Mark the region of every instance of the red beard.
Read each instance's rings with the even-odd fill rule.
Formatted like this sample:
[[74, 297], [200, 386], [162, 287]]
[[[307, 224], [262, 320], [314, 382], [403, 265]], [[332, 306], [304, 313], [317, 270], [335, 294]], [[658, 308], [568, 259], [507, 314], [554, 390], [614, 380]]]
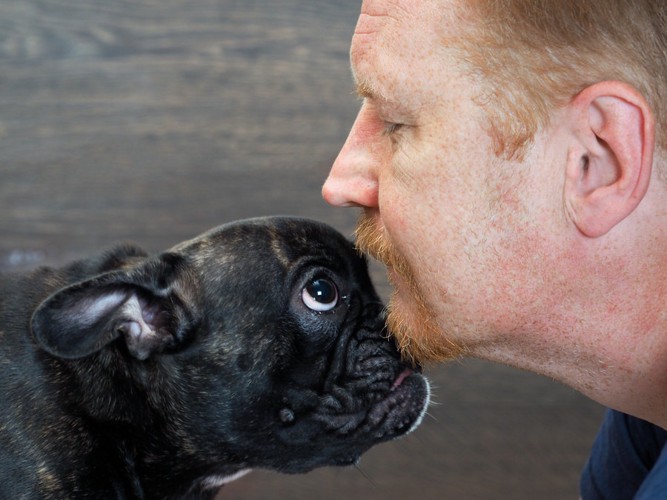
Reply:
[[[428, 305], [415, 279], [411, 266], [384, 235], [370, 211], [363, 211], [360, 216], [355, 233], [357, 248], [385, 265], [390, 272], [389, 277], [394, 289], [388, 308], [387, 328], [395, 338], [403, 357], [412, 362], [444, 361], [463, 356], [464, 349], [445, 336], [437, 326], [431, 309]], [[404, 286], [408, 288], [410, 300], [409, 306], [398, 306], [397, 289], [398, 283], [391, 279], [392, 272], [397, 274]]]

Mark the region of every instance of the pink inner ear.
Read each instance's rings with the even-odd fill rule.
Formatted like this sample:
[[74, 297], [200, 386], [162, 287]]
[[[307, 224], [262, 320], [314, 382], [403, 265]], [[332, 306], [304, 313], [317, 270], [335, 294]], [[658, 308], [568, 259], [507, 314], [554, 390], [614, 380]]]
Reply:
[[122, 305], [120, 312], [123, 322], [122, 330], [129, 350], [133, 356], [140, 360], [145, 360], [155, 352], [159, 352], [173, 337], [160, 324], [161, 317], [159, 305], [152, 305], [132, 294]]
[[139, 337], [141, 333], [142, 328], [141, 327], [137, 322], [133, 321], [129, 321], [129, 322], [125, 324], [125, 330], [124, 328], [125, 333], [126, 333], [132, 337]]
[[159, 323], [162, 319], [160, 314], [162, 311], [159, 305], [155, 304], [151, 304], [141, 299], [137, 299], [138, 305], [140, 307], [143, 320], [148, 324], [151, 325], [152, 329], [156, 330], [160, 327]]
[[143, 302], [139, 300], [136, 295], [131, 295], [122, 307], [122, 316], [128, 320], [127, 325], [128, 329], [126, 331], [130, 336], [136, 338], [156, 335], [156, 328], [151, 322], [156, 316], [154, 312], [141, 306]]

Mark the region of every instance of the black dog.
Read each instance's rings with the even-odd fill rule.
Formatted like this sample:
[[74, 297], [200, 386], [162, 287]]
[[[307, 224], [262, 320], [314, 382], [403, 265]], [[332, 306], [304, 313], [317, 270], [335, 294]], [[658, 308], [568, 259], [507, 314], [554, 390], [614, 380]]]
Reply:
[[289, 473], [305, 472], [319, 466], [352, 464], [371, 446], [407, 433], [419, 424], [429, 400], [427, 380], [401, 362], [393, 342], [385, 338], [383, 309], [369, 279], [365, 262], [346, 239], [326, 225], [301, 219], [276, 217], [250, 220], [223, 226], [154, 257], [126, 245], [97, 258], [76, 262], [62, 269], [40, 268], [29, 274], [0, 276], [0, 498], [211, 498], [220, 486], [252, 468], [267, 468]]

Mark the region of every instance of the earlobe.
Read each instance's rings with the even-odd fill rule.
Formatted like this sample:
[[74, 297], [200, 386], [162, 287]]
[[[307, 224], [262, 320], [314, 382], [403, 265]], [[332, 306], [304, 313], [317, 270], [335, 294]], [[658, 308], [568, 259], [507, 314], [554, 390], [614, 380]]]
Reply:
[[567, 160], [565, 195], [574, 222], [581, 233], [592, 238], [602, 236], [633, 212], [647, 191], [650, 180], [655, 140], [655, 120], [649, 105], [640, 93], [632, 87], [622, 82], [606, 81], [588, 87], [574, 98], [568, 106], [571, 128], [572, 143]]

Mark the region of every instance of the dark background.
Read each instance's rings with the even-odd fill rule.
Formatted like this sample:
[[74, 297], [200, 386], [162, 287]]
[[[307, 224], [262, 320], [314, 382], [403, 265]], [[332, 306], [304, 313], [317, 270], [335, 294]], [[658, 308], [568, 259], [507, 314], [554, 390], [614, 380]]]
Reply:
[[[45, 264], [56, 264], [103, 249], [120, 240], [132, 240], [155, 252], [228, 220], [266, 214], [294, 214], [324, 220], [350, 236], [357, 214], [327, 207], [320, 197], [320, 188], [359, 106], [352, 92], [347, 53], [360, 2], [351, 0], [1, 0], [0, 11], [0, 270], [22, 269]], [[371, 449], [357, 468], [325, 469], [297, 477], [258, 471], [222, 489], [221, 498], [358, 499], [576, 499], [578, 478], [603, 410], [567, 388], [538, 376], [470, 359], [425, 370], [435, 386], [434, 402], [422, 428], [407, 438]], [[382, 271], [374, 268], [374, 276], [382, 295], [388, 294]]]

